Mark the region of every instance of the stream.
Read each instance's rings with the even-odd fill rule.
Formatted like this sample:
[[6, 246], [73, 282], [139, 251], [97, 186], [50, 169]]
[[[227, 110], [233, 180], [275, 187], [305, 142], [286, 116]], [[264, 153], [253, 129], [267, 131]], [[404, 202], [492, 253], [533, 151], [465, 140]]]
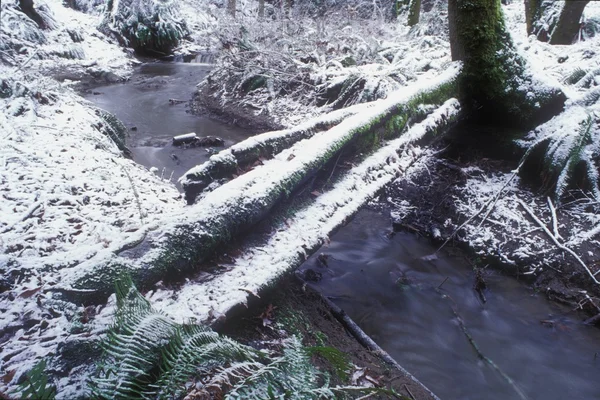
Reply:
[[[467, 261], [441, 253], [433, 260], [421, 259], [437, 250], [428, 241], [402, 231], [391, 236], [390, 219], [374, 211], [362, 211], [333, 237], [330, 244], [322, 248], [301, 267], [301, 271], [312, 270], [323, 278], [311, 284], [341, 307], [386, 351], [442, 399], [520, 399], [514, 387], [497, 371], [480, 359], [463, 332], [453, 309], [458, 313], [482, 353], [494, 362], [529, 399], [600, 399], [600, 329], [582, 325], [579, 318], [570, 309], [548, 302], [542, 294], [535, 293], [525, 285], [496, 271], [486, 271], [486, 303], [473, 290], [474, 274]], [[211, 68], [205, 64], [163, 63], [142, 64], [128, 83], [93, 88], [83, 96], [98, 106], [115, 114], [131, 131], [127, 142], [136, 161], [174, 182], [188, 169], [207, 160], [210, 154], [202, 147], [184, 149], [171, 146], [172, 136], [193, 132], [201, 136], [213, 135], [223, 138], [227, 147], [248, 137], [250, 132], [205, 117], [188, 114], [185, 103], [170, 105], [169, 99], [189, 100], [196, 86]], [[320, 253], [327, 254], [325, 265], [317, 259]]]
[[[250, 133], [246, 130], [205, 117], [189, 113], [187, 103], [191, 98], [196, 86], [210, 70], [210, 65], [195, 63], [177, 63], [156, 62], [143, 64], [138, 67], [129, 81], [125, 83], [94, 87], [81, 95], [97, 106], [114, 114], [130, 129], [126, 144], [132, 152], [134, 161], [149, 168], [157, 168], [156, 174], [170, 180], [181, 190], [178, 180], [187, 170], [206, 161], [211, 155], [210, 151], [217, 151], [222, 148], [182, 148], [171, 145], [173, 136], [194, 132], [200, 137], [217, 136], [225, 140], [225, 146], [230, 146], [248, 137]], [[170, 104], [169, 99], [184, 100], [180, 103]]]
[[[376, 212], [364, 210], [330, 239], [331, 243], [323, 247], [307, 260], [300, 270], [312, 269], [323, 277], [311, 285], [336, 303], [369, 335], [398, 362], [444, 400], [485, 399], [521, 399], [516, 391], [501, 374], [480, 359], [463, 332], [453, 309], [457, 311], [481, 352], [499, 367], [529, 399], [579, 399], [583, 400], [600, 399], [600, 329], [583, 325], [577, 315], [568, 308], [548, 302], [542, 293], [536, 293], [518, 280], [504, 276], [497, 271], [486, 271], [484, 275], [489, 289], [485, 290], [486, 303], [482, 301], [473, 288], [475, 275], [466, 260], [449, 256], [442, 251], [434, 261], [421, 259], [437, 250], [429, 241], [410, 233], [398, 232], [390, 237], [391, 225], [389, 218]], [[325, 264], [317, 259], [320, 253], [326, 254]]]

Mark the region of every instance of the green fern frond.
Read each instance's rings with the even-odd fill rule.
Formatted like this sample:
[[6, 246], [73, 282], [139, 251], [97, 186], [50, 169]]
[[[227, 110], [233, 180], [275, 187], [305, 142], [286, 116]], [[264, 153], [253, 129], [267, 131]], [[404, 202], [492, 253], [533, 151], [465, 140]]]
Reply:
[[56, 387], [48, 381], [48, 377], [45, 372], [46, 366], [46, 360], [42, 359], [29, 371], [26, 373], [26, 377], [23, 383], [19, 384], [16, 391], [12, 394], [19, 396], [19, 398], [37, 399], [44, 400], [51, 400], [55, 398], [56, 392]]
[[348, 373], [351, 369], [351, 365], [346, 354], [332, 347], [326, 346], [315, 346], [306, 348], [307, 353], [312, 356], [313, 355], [318, 355], [322, 357], [328, 361], [331, 365], [335, 373], [338, 377], [344, 381], [348, 379]]
[[569, 85], [574, 85], [586, 75], [586, 71], [585, 71], [579, 67], [576, 67], [569, 75], [564, 78], [563, 82]]
[[536, 149], [546, 145], [542, 162], [544, 166], [542, 180], [547, 188], [553, 188], [555, 200], [559, 203], [561, 197], [574, 178], [575, 171], [579, 171], [578, 167], [583, 163], [586, 171], [585, 177], [588, 185], [594, 195], [600, 200], [600, 192], [598, 180], [599, 175], [598, 168], [595, 161], [600, 157], [600, 129], [598, 129], [596, 118], [590, 108], [586, 108], [579, 105], [574, 105], [567, 111], [540, 127], [532, 134], [533, 140], [524, 143], [529, 147], [524, 158], [530, 157]]
[[205, 326], [193, 324], [178, 324], [152, 308], [150, 304], [137, 290], [129, 278], [121, 278], [116, 285], [117, 309], [114, 322], [103, 344], [105, 352], [103, 360], [98, 364], [98, 372], [91, 382], [93, 397], [105, 399], [122, 398], [147, 398], [170, 399], [182, 397], [187, 391], [186, 384], [201, 376], [201, 389], [208, 393], [212, 390], [225, 394], [225, 399], [269, 399], [273, 398], [300, 399], [340, 399], [347, 391], [376, 391], [381, 389], [349, 387], [330, 387], [328, 374], [321, 373], [311, 364], [311, 356], [318, 354], [329, 360], [338, 372], [345, 373], [349, 366], [343, 353], [331, 348], [322, 347], [304, 348], [300, 339], [294, 336], [276, 345], [277, 349], [270, 352], [258, 350], [222, 336]]

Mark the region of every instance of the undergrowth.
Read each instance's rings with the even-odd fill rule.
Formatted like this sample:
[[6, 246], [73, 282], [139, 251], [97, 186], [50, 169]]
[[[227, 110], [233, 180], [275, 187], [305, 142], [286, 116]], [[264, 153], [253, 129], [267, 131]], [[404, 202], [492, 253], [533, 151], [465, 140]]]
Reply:
[[291, 399], [334, 399], [345, 398], [348, 393], [366, 393], [389, 392], [381, 389], [352, 386], [330, 386], [328, 375], [316, 369], [310, 358], [316, 353], [336, 364], [336, 371], [342, 375], [350, 367], [343, 367], [345, 356], [337, 350], [325, 346], [308, 348], [303, 346], [298, 336], [270, 342], [264, 348], [260, 349], [241, 344], [217, 333], [205, 326], [193, 323], [179, 324], [152, 308], [150, 304], [137, 290], [129, 279], [122, 279], [116, 284], [117, 308], [114, 322], [104, 342], [104, 357], [98, 364], [98, 372], [91, 382], [93, 397], [106, 399], [121, 398], [179, 398], [187, 393], [201, 398], [252, 399], [282, 398]]

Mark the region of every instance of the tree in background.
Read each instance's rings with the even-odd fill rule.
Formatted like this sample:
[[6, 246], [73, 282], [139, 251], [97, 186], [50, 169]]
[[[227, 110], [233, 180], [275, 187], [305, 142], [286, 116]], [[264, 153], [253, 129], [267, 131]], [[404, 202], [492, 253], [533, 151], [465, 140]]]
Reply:
[[546, 87], [537, 82], [527, 68], [525, 61], [516, 52], [510, 36], [506, 30], [500, 0], [449, 0], [448, 5], [449, 28], [452, 60], [463, 60], [463, 70], [460, 83], [460, 95], [464, 104], [471, 112], [474, 117], [494, 124], [518, 126], [529, 126], [546, 120], [561, 110], [565, 100], [564, 94], [558, 89]]
[[581, 26], [581, 19], [585, 8], [590, 0], [568, 0], [561, 2], [546, 0], [524, 0], [525, 4], [525, 9], [527, 29], [527, 34], [534, 34], [541, 41], [548, 42], [551, 44], [566, 45], [571, 44], [577, 39]]

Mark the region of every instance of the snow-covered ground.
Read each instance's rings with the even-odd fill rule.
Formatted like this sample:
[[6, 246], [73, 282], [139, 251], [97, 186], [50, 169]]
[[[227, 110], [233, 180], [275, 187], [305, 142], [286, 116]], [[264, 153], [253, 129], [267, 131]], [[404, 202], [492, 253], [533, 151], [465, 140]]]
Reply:
[[[2, 293], [0, 297], [0, 335], [2, 339], [0, 374], [14, 377], [15, 381], [41, 357], [55, 353], [58, 345], [82, 323], [83, 307], [62, 302], [48, 292], [59, 280], [59, 274], [100, 252], [113, 250], [183, 205], [180, 195], [172, 183], [163, 181], [143, 167], [124, 157], [113, 141], [103, 133], [108, 122], [95, 113], [95, 109], [72, 90], [68, 77], [118, 81], [130, 75], [132, 60], [126, 52], [97, 31], [98, 18], [63, 7], [61, 0], [47, 0], [46, 4], [54, 22], [54, 29], [41, 31], [27, 23], [10, 2], [2, 2], [1, 39], [13, 47], [2, 49], [4, 62], [0, 66], [0, 80], [4, 94], [0, 100], [0, 265]], [[65, 53], [77, 55], [75, 59], [65, 57]], [[11, 380], [3, 379], [3, 386]]]
[[[47, 14], [52, 16], [53, 29], [42, 31], [31, 25], [10, 1], [2, 3], [0, 85], [0, 261], [0, 336], [3, 342], [0, 351], [0, 390], [7, 391], [41, 357], [58, 354], [65, 341], [87, 340], [108, 324], [112, 307], [85, 307], [64, 301], [50, 290], [72, 269], [98, 255], [112, 253], [140, 237], [172, 215], [182, 215], [183, 202], [174, 186], [123, 156], [113, 141], [104, 134], [107, 122], [70, 88], [74, 79], [97, 79], [116, 83], [130, 75], [133, 61], [127, 51], [96, 30], [100, 16], [84, 14], [64, 7], [61, 0], [46, 0]], [[361, 37], [367, 30], [349, 22], [337, 43], [352, 42], [355, 59], [372, 57], [372, 62], [345, 68], [338, 59], [328, 59], [315, 52], [314, 66], [299, 65], [294, 73], [305, 74], [323, 90], [352, 76], [365, 78], [366, 91], [383, 98], [396, 89], [433, 78], [448, 67], [450, 60], [444, 22], [444, 11], [425, 16], [425, 22], [439, 21], [433, 30], [424, 24], [410, 30], [402, 25], [381, 25], [376, 39]], [[515, 40], [537, 74], [546, 76], [556, 85], [560, 85], [571, 99], [576, 99], [587, 90], [563, 82], [577, 67], [588, 71], [599, 67], [598, 38], [568, 46], [551, 46], [526, 37], [522, 4], [516, 1], [505, 8], [507, 23]], [[273, 86], [256, 90], [250, 104], [286, 126], [330, 110], [304, 98], [301, 90], [296, 97], [272, 97]], [[492, 248], [500, 246], [493, 225], [536, 229], [536, 222], [519, 222], [527, 213], [512, 196], [502, 197], [481, 228], [474, 223], [465, 227], [475, 247]], [[184, 318], [195, 316], [203, 319], [228, 310], [223, 304], [214, 304], [203, 288], [189, 286], [182, 295], [182, 303], [168, 291], [155, 291], [151, 297], [160, 307]], [[232, 22], [218, 23], [212, 15], [222, 15], [222, 9], [199, 14], [196, 9], [206, 4], [199, 0], [181, 1], [182, 14], [196, 37], [196, 43], [183, 43], [182, 52], [198, 51], [216, 44], [211, 34], [217, 27], [231, 33], [240, 27]], [[474, 214], [509, 177], [501, 174], [485, 176], [471, 170], [464, 197], [456, 200], [458, 209], [466, 215]], [[296, 250], [326, 240], [321, 222], [315, 219], [309, 228], [300, 221], [293, 227], [299, 232], [317, 232], [303, 242], [291, 240], [296, 231], [276, 233], [267, 251], [271, 252], [287, 251], [287, 257], [302, 257]], [[249, 266], [274, 260], [246, 253], [231, 274], [235, 278], [231, 305], [242, 301], [256, 287], [245, 278]], [[597, 214], [583, 212], [574, 217], [587, 221], [567, 234], [559, 223], [557, 227], [567, 245], [576, 246], [599, 232]], [[66, 377], [58, 383], [60, 397], [67, 398], [82, 393], [84, 371], [64, 371], [59, 363], [49, 366]], [[318, 200], [314, 208], [327, 217], [327, 201], [335, 202], [331, 194]], [[293, 41], [295, 25], [269, 27], [271, 33], [286, 28], [285, 40]], [[536, 239], [514, 253], [539, 254]], [[348, 211], [335, 216], [340, 222], [357, 209], [357, 203], [347, 198]], [[591, 2], [585, 12], [600, 16], [600, 3]], [[536, 212], [545, 206], [545, 199], [524, 198], [527, 205], [537, 202]], [[521, 189], [516, 178], [502, 190], [511, 193]], [[365, 198], [378, 187], [378, 175], [368, 171], [373, 182]], [[551, 226], [551, 209], [541, 216]], [[317, 24], [305, 27], [322, 34]], [[273, 162], [288, 160], [289, 151]], [[226, 288], [225, 276], [216, 283]], [[411, 158], [393, 161], [400, 166]], [[102, 317], [87, 324], [99, 311]], [[226, 85], [216, 96], [226, 95]], [[275, 270], [265, 270], [257, 279]], [[200, 293], [209, 300], [199, 302]], [[195, 312], [187, 307], [201, 305]], [[262, 29], [258, 24], [249, 29]]]

